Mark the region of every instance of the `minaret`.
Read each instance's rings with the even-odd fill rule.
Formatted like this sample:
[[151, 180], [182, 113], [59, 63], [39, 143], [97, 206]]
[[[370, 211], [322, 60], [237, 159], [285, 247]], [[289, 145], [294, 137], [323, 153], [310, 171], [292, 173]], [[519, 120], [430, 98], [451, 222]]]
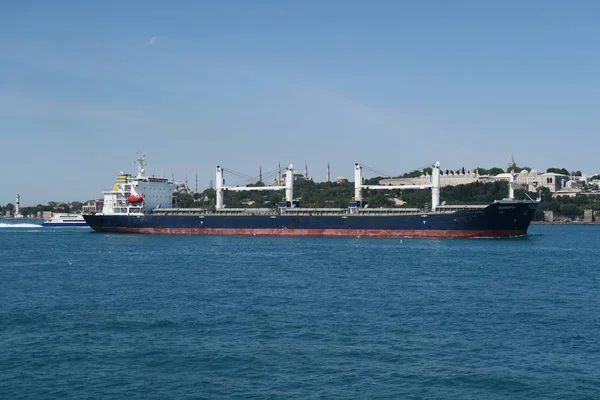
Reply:
[[326, 181], [328, 182], [332, 181], [330, 179], [330, 165], [328, 162], [327, 167], [327, 172]]
[[259, 165], [259, 182], [262, 183], [263, 183], [262, 174], [262, 167], [263, 166]]
[[193, 192], [198, 193], [198, 178], [197, 173], [196, 171], [195, 178], [195, 191]]
[[304, 175], [305, 179], [308, 180], [308, 173], [307, 164], [305, 164]]
[[188, 187], [188, 178], [186, 173], [185, 175], [185, 186], [187, 190]]

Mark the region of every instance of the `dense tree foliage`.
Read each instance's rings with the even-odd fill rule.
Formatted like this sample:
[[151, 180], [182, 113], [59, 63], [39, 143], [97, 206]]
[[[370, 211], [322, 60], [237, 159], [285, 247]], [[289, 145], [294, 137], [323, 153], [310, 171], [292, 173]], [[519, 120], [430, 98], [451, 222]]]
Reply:
[[570, 175], [568, 170], [564, 168], [559, 168], [551, 167], [553, 168], [548, 168], [546, 172], [549, 173], [555, 173], [559, 174]]
[[[346, 208], [354, 195], [354, 182], [338, 183], [317, 183], [309, 181], [295, 181], [294, 189], [295, 197], [299, 202], [301, 207], [336, 208]], [[560, 196], [554, 199], [548, 188], [541, 188], [539, 193], [527, 192], [521, 189], [515, 192], [517, 198], [524, 199], [541, 197], [542, 201], [535, 219], [540, 221], [543, 217], [543, 211], [554, 211], [556, 216], [562, 216], [570, 218], [582, 218], [584, 209], [600, 209], [600, 196], [588, 195], [581, 195], [573, 198]], [[506, 198], [508, 193], [508, 183], [504, 181], [489, 183], [482, 183], [478, 182], [464, 185], [442, 187], [440, 195], [442, 201], [450, 205], [487, 204], [499, 199]], [[370, 208], [387, 207], [394, 207], [401, 202], [403, 207], [430, 208], [431, 202], [431, 190], [363, 190], [363, 198]], [[227, 208], [275, 208], [284, 197], [283, 191], [232, 192], [225, 192], [224, 200]], [[214, 189], [208, 189], [203, 192], [193, 195], [179, 195], [179, 207], [214, 208], [216, 193]], [[372, 184], [377, 183], [380, 178], [374, 178], [365, 181]]]
[[[299, 180], [294, 182], [294, 195], [302, 207], [334, 208], [347, 207], [349, 201], [353, 200], [354, 192], [354, 182], [339, 183], [323, 182], [319, 183]], [[467, 185], [441, 187], [441, 198], [449, 204], [477, 204], [489, 202], [505, 197], [508, 191], [507, 182], [496, 182], [494, 183], [475, 183]], [[404, 202], [404, 207], [419, 207], [429, 206], [431, 201], [431, 190], [363, 190], [363, 198], [369, 207], [391, 207], [395, 205], [394, 198]], [[224, 202], [228, 208], [251, 207], [275, 207], [284, 197], [283, 191], [261, 191], [243, 192], [225, 191]], [[177, 203], [179, 207], [214, 207], [216, 194], [214, 189], [208, 189], [194, 196], [183, 194], [177, 194]], [[365, 182], [372, 184], [377, 183], [380, 178], [373, 178]]]
[[[479, 174], [481, 175], [485, 175], [494, 176], [505, 172], [502, 168], [496, 167], [492, 167], [494, 168], [486, 169], [480, 169]], [[485, 173], [483, 172], [481, 171], [485, 171]]]
[[514, 171], [516, 173], [518, 173], [524, 170], [528, 170], [526, 171], [531, 172], [531, 168], [526, 166], [524, 167], [516, 166], [515, 164]]
[[[52, 201], [45, 205], [39, 204], [35, 206], [25, 206], [20, 208], [20, 212], [22, 216], [36, 215], [41, 211], [52, 211], [64, 213], [72, 213], [81, 212], [83, 207], [84, 203], [76, 201], [71, 203], [70, 205], [65, 203], [60, 203]], [[9, 203], [3, 207], [0, 206], [0, 214], [3, 215], [8, 211], [10, 211], [12, 215], [15, 211], [15, 206], [13, 203]]]

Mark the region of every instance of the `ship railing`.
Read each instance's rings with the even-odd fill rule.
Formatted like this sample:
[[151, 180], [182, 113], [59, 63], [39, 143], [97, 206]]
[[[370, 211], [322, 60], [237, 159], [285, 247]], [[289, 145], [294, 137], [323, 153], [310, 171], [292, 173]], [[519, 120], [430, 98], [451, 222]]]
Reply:
[[440, 207], [434, 212], [418, 208], [361, 208], [350, 215], [349, 209], [343, 208], [293, 208], [276, 210], [267, 208], [225, 208], [217, 210], [202, 208], [155, 208], [150, 212], [154, 215], [192, 215], [196, 214], [207, 215], [271, 215], [294, 216], [316, 216], [339, 215], [369, 216], [398, 215], [416, 215], [436, 213], [446, 214], [462, 210], [477, 209], [483, 209], [488, 206], [483, 205], [445, 205]]
[[157, 208], [152, 210], [152, 214], [157, 215], [192, 215], [196, 214], [209, 215], [275, 215], [276, 211], [271, 209], [251, 208], [243, 209], [245, 208], [226, 208], [218, 210], [213, 210], [201, 208]]
[[487, 205], [440, 205], [439, 207], [438, 205], [438, 210], [443, 211], [452, 211], [452, 212], [460, 210], [471, 209], [484, 209], [489, 206]]
[[280, 210], [282, 215], [332, 215], [347, 214], [348, 210], [344, 208], [290, 208], [288, 209], [284, 208]]

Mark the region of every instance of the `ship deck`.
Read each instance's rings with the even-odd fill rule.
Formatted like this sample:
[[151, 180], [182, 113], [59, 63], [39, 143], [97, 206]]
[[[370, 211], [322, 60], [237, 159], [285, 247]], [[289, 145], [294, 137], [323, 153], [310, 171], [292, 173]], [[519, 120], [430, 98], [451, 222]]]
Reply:
[[215, 210], [200, 208], [165, 208], [152, 210], [151, 215], [207, 215], [230, 216], [240, 215], [241, 216], [258, 216], [262, 215], [267, 216], [275, 216], [279, 215], [294, 216], [335, 216], [339, 215], [368, 216], [398, 215], [449, 214], [459, 211], [472, 210], [481, 210], [487, 207], [487, 205], [455, 205], [451, 206], [446, 205], [438, 207], [436, 211], [427, 210], [416, 208], [375, 208], [371, 209], [367, 208], [356, 209], [336, 208], [295, 208], [278, 210], [262, 208], [235, 208]]

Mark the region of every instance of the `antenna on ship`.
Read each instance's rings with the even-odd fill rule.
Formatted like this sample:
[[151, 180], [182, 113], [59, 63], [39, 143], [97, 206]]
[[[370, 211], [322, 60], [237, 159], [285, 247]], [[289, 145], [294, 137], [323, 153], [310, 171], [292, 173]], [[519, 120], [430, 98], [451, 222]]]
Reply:
[[144, 177], [145, 168], [146, 162], [145, 158], [146, 156], [137, 152], [136, 163], [138, 167], [137, 176], [137, 178], [141, 178]]

